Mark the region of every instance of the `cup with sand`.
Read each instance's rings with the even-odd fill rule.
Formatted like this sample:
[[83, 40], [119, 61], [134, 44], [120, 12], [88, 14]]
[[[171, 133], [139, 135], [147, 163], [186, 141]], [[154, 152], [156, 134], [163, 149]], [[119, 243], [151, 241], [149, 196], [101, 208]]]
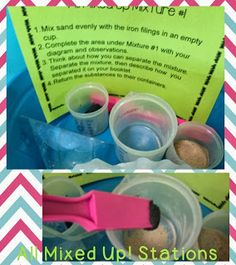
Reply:
[[216, 167], [220, 163], [223, 158], [224, 149], [222, 141], [220, 137], [214, 129], [207, 125], [194, 122], [186, 122], [181, 124], [178, 128], [176, 136], [173, 142], [166, 152], [166, 158], [179, 165], [183, 164], [191, 166], [192, 168], [205, 169], [211, 169]]
[[[140, 260], [139, 253], [141, 247], [145, 247], [150, 250], [152, 248], [156, 249], [157, 259], [161, 260], [160, 254], [163, 249], [167, 249], [170, 254], [170, 260], [174, 260], [174, 254], [173, 256], [172, 251], [175, 247], [179, 253], [176, 255], [180, 255], [182, 250], [187, 251], [197, 240], [202, 224], [202, 217], [199, 203], [190, 189], [180, 181], [167, 175], [159, 174], [146, 174], [145, 176], [135, 175], [125, 177], [122, 183], [115, 188], [114, 192], [120, 194], [124, 194], [152, 199], [155, 204], [159, 206], [161, 213], [160, 223], [157, 229], [151, 230], [135, 229], [137, 230], [125, 230], [107, 231], [107, 234], [110, 241], [117, 249], [124, 249], [128, 258], [132, 260]], [[152, 258], [149, 254], [147, 259], [152, 260]], [[131, 248], [131, 255], [129, 254], [128, 249]]]

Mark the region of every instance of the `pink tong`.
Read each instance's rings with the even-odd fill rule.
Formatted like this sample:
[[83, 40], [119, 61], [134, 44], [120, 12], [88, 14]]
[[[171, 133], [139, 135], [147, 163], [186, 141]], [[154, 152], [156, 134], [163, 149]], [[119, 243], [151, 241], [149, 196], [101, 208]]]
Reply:
[[97, 191], [94, 190], [80, 197], [62, 197], [43, 194], [43, 222], [50, 222], [55, 221], [72, 222], [77, 223], [83, 227], [86, 231], [92, 231], [120, 229], [131, 229], [142, 228], [153, 229], [158, 226], [160, 219], [160, 210], [152, 201], [145, 198], [140, 198], [131, 196], [114, 194], [112, 193]]

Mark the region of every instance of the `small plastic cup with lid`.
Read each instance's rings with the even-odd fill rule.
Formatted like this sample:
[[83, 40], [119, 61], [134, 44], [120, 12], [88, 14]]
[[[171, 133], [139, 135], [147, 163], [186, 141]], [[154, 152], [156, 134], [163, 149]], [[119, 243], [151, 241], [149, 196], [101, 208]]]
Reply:
[[202, 168], [200, 169], [210, 168], [210, 169], [214, 168], [222, 161], [223, 155], [224, 150], [222, 141], [220, 137], [214, 129], [207, 125], [194, 122], [186, 122], [181, 124], [178, 128], [176, 136], [173, 142], [168, 149], [166, 153], [166, 158], [177, 164], [187, 164], [193, 168]]
[[[108, 126], [108, 100], [109, 96], [107, 91], [102, 85], [94, 83], [86, 83], [80, 85], [76, 88], [70, 91], [66, 96], [66, 105], [68, 109], [77, 122], [77, 126], [79, 133], [90, 136], [94, 136], [103, 132]], [[99, 98], [99, 104], [94, 104], [94, 98]]]
[[111, 133], [116, 145], [116, 151], [118, 158], [121, 162], [128, 162], [133, 161], [140, 157], [144, 157], [156, 161], [161, 160], [166, 150], [172, 142], [176, 134], [177, 128], [177, 119], [174, 111], [164, 100], [154, 95], [143, 93], [131, 93], [119, 101], [113, 108], [110, 115], [109, 122]]

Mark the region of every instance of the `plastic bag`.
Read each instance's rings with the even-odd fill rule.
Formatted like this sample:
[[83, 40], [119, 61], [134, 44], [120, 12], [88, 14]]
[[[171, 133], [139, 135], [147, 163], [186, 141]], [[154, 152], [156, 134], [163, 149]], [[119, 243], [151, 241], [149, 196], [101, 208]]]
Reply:
[[26, 145], [35, 147], [36, 144], [40, 152], [42, 158], [47, 169], [72, 169], [76, 164], [83, 163], [90, 161], [95, 158], [103, 160], [112, 165], [118, 162], [117, 158], [115, 154], [115, 146], [111, 144], [95, 138], [89, 137], [76, 133], [39, 121], [30, 118], [22, 117], [21, 120], [21, 136]]

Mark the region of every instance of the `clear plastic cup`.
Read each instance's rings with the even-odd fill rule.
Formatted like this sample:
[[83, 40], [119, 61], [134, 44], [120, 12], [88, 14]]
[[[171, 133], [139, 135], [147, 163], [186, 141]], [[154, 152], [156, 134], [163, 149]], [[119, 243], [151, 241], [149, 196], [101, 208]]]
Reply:
[[161, 160], [167, 148], [171, 143], [176, 135], [177, 127], [177, 119], [173, 110], [165, 101], [158, 97], [153, 95], [142, 93], [132, 93], [119, 101], [113, 108], [110, 115], [109, 123], [112, 136], [116, 145], [116, 151], [118, 158], [121, 162], [128, 162], [133, 161], [140, 157], [145, 157], [155, 161]]
[[220, 137], [215, 130], [207, 125], [194, 122], [185, 122], [178, 127], [177, 133], [173, 143], [171, 144], [166, 153], [166, 158], [177, 164], [186, 164], [178, 155], [174, 147], [174, 143], [180, 140], [187, 140], [192, 141], [197, 143], [208, 151], [208, 156], [209, 162], [207, 168], [211, 169], [216, 167], [220, 163], [223, 158], [224, 151], [224, 147], [222, 141]]
[[[215, 230], [220, 232], [222, 234], [228, 238], [229, 236], [229, 213], [226, 211], [222, 210], [218, 210], [204, 217], [203, 222], [202, 229], [210, 229], [211, 231]], [[197, 250], [201, 250], [204, 249], [204, 246], [201, 246], [201, 244], [200, 235], [195, 245]], [[210, 260], [203, 254], [202, 253], [199, 259], [199, 260], [203, 261], [206, 260]], [[211, 239], [214, 240], [213, 243], [215, 240], [215, 239]]]
[[229, 236], [229, 214], [228, 212], [223, 210], [218, 210], [220, 211], [216, 211], [204, 217], [203, 222], [203, 228], [208, 228], [218, 230], [224, 234], [224, 235]]
[[[74, 183], [68, 179], [67, 178], [58, 176], [59, 177], [50, 177], [44, 180], [43, 184], [43, 188], [44, 192], [51, 195], [64, 196], [73, 197], [77, 197], [81, 196], [85, 193], [84, 192], [80, 186]], [[79, 239], [84, 236], [82, 235], [88, 234], [78, 225], [74, 223], [73, 223], [68, 229], [64, 223], [60, 222], [61, 223], [52, 223], [52, 225], [44, 225], [43, 232], [44, 230], [43, 236], [47, 238], [59, 237], [68, 240], [74, 241]], [[59, 231], [60, 227], [65, 229], [63, 232]]]
[[84, 193], [83, 189], [78, 185], [73, 182], [67, 178], [62, 176], [51, 176], [53, 177], [49, 177], [43, 181], [43, 189], [47, 194], [54, 195], [63, 196], [74, 197], [78, 197], [83, 195]]
[[[145, 176], [133, 175], [125, 178], [121, 184], [117, 186], [114, 192], [120, 194], [124, 194], [149, 198], [153, 200], [155, 204], [159, 206], [161, 213], [161, 224], [165, 227], [168, 238], [165, 248], [169, 249], [174, 247], [178, 250], [178, 254], [181, 255], [182, 248], [186, 251], [193, 246], [193, 245], [197, 240], [202, 224], [202, 217], [199, 203], [192, 191], [180, 181], [167, 175], [161, 174], [146, 174]], [[117, 249], [125, 249], [123, 237], [126, 230], [120, 230], [116, 231], [107, 231], [108, 238]], [[131, 255], [126, 251], [127, 257], [133, 260], [139, 260], [138, 256], [133, 254]], [[169, 256], [172, 261], [174, 257], [173, 254]]]
[[[67, 94], [66, 99], [66, 105], [68, 109], [77, 122], [77, 126], [79, 133], [86, 135], [93, 136], [101, 133], [107, 128], [108, 124], [108, 100], [109, 96], [107, 91], [102, 85], [94, 83], [86, 83], [80, 85], [76, 88], [72, 90]], [[99, 99], [99, 105], [94, 103], [98, 97]]]
[[[50, 222], [43, 225], [43, 238], [44, 244], [48, 249], [52, 251], [56, 247], [59, 249], [65, 249], [72, 250], [71, 255], [74, 261], [76, 261], [75, 254], [76, 250], [81, 249], [88, 251], [95, 245], [99, 244], [103, 238], [105, 233], [91, 232], [87, 232], [80, 226], [78, 224], [72, 223], [70, 227], [67, 227], [67, 224], [63, 222]], [[59, 177], [50, 177], [44, 180], [43, 185], [44, 192], [53, 195], [73, 197], [77, 197], [82, 196], [84, 192], [81, 187], [73, 182], [68, 178], [57, 176]]]

